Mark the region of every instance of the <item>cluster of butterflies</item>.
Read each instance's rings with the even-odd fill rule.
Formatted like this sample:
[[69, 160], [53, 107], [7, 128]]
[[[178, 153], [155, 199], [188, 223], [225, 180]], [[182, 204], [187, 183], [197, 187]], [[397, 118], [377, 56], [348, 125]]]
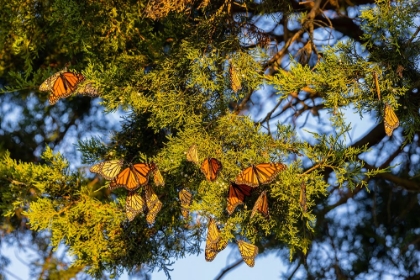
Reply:
[[[208, 225], [208, 231], [207, 235], [205, 253], [205, 257], [206, 261], [213, 261], [216, 256], [218, 252], [222, 251], [227, 246], [228, 242], [220, 240], [220, 229], [218, 228], [214, 219], [210, 218]], [[253, 267], [255, 263], [255, 258], [258, 253], [258, 247], [252, 244], [246, 242], [242, 240], [237, 240], [236, 242], [238, 246], [241, 255], [244, 261], [248, 266]]]
[[[133, 220], [138, 214], [146, 212], [146, 220], [149, 225], [153, 224], [162, 207], [161, 202], [149, 183], [149, 178], [152, 173], [155, 186], [164, 186], [164, 179], [155, 163], [149, 163], [129, 164], [127, 168], [121, 171], [124, 164], [123, 160], [110, 160], [93, 165], [89, 170], [94, 173], [98, 173], [111, 182], [109, 186], [111, 190], [122, 187], [128, 190], [126, 201], [126, 214], [129, 221]], [[252, 190], [263, 184], [267, 184], [273, 181], [280, 171], [287, 169], [283, 163], [263, 163], [252, 165], [241, 172], [230, 185], [227, 200], [227, 211], [230, 216], [238, 206], [244, 203], [245, 197], [251, 195]], [[79, 73], [68, 71], [66, 68], [54, 74], [42, 83], [39, 88], [40, 91], [50, 91], [49, 102], [52, 106], [60, 99], [75, 94], [87, 95], [93, 97], [99, 96], [98, 90], [89, 82], [85, 82], [85, 77]], [[193, 144], [187, 152], [187, 160], [199, 166], [207, 181], [214, 182], [222, 168], [221, 162], [215, 158], [205, 158], [200, 165], [198, 157], [197, 146]], [[220, 231], [214, 219], [209, 218], [205, 252], [205, 259], [212, 262], [217, 254], [227, 246], [228, 242], [220, 239]], [[248, 266], [253, 267], [255, 259], [258, 253], [258, 247], [242, 240], [236, 240], [241, 255], [244, 261]], [[399, 125], [399, 120], [391, 106], [385, 103], [384, 112], [384, 125], [386, 134], [391, 137], [393, 132]], [[269, 218], [267, 191], [262, 191], [255, 203], [251, 213], [251, 218], [258, 212], [265, 218]], [[183, 189], [178, 193], [181, 204], [181, 213], [184, 218], [188, 218], [189, 210], [193, 197], [189, 190]], [[229, 74], [232, 89], [235, 93], [242, 88], [241, 80], [235, 67], [230, 63]], [[306, 212], [306, 187], [302, 183], [300, 201], [302, 209]], [[374, 77], [379, 100], [380, 94], [378, 79], [375, 72]], [[142, 195], [137, 192], [138, 188], [142, 188]]]
[[[50, 91], [49, 102], [52, 105], [56, 103], [59, 99], [68, 97], [72, 94], [76, 94], [87, 95], [93, 97], [99, 96], [98, 90], [89, 82], [85, 82], [85, 77], [79, 73], [68, 71], [66, 68], [54, 74], [42, 83], [39, 88], [40, 91]], [[384, 111], [384, 123], [385, 131], [388, 136], [392, 136], [393, 131], [399, 126], [399, 120], [390, 104], [385, 104]], [[229, 69], [229, 76], [232, 90], [236, 92], [242, 88], [241, 84], [241, 80], [235, 67], [231, 62]], [[374, 77], [379, 100], [380, 100], [380, 92], [378, 80], [376, 73], [374, 73]]]
[[[236, 176], [235, 181], [230, 183], [227, 201], [227, 211], [230, 216], [238, 205], [244, 204], [245, 197], [251, 195], [252, 190], [263, 184], [268, 184], [274, 180], [278, 173], [286, 169], [286, 165], [279, 163], [262, 163], [260, 164], [252, 165], [244, 170]], [[197, 147], [194, 143], [189, 149], [186, 156], [188, 161], [200, 166], [200, 170], [204, 175], [207, 181], [211, 182], [216, 180], [218, 175], [222, 168], [221, 162], [215, 158], [205, 158], [200, 165], [198, 157]], [[217, 253], [224, 249], [228, 243], [224, 241], [220, 241], [220, 232], [214, 220], [211, 217], [208, 224], [208, 230], [205, 253], [205, 259], [210, 262], [216, 257]], [[255, 258], [258, 253], [258, 247], [238, 239], [237, 244], [242, 257], [247, 265], [253, 267]], [[251, 213], [251, 218], [258, 212], [265, 218], [269, 217], [268, 203], [267, 196], [267, 191], [262, 191], [255, 203]], [[188, 216], [187, 208], [191, 201], [193, 195], [184, 189], [180, 193], [180, 197], [182, 209]]]
[[99, 96], [99, 92], [90, 82], [86, 82], [85, 78], [82, 74], [69, 71], [65, 67], [63, 70], [56, 73], [51, 76], [42, 83], [39, 88], [40, 91], [50, 91], [49, 100], [50, 105], [55, 104], [59, 99], [68, 97], [72, 94], [76, 94], [87, 95], [93, 97]]
[[[139, 213], [144, 213], [147, 209], [146, 220], [149, 225], [152, 225], [155, 221], [156, 216], [162, 208], [162, 203], [152, 188], [149, 184], [149, 178], [152, 173], [155, 186], [164, 186], [164, 179], [155, 163], [147, 163], [129, 164], [128, 167], [121, 171], [124, 162], [121, 160], [110, 160], [93, 165], [90, 169], [91, 172], [99, 174], [107, 180], [110, 180], [109, 188], [112, 190], [122, 187], [128, 190], [128, 193], [126, 199], [126, 214], [129, 221], [132, 221]], [[142, 186], [142, 195], [139, 195], [137, 191]]]
[[[90, 82], [86, 82], [85, 78], [82, 74], [70, 71], [69, 72], [66, 67], [64, 69], [54, 74], [45, 80], [39, 87], [40, 91], [50, 92], [49, 99], [50, 105], [54, 105], [58, 100], [62, 98], [66, 98], [73, 94], [87, 95], [93, 97], [97, 97], [100, 95], [97, 89]], [[232, 90], [236, 92], [242, 88], [240, 78], [235, 68], [231, 63], [229, 70], [229, 75], [231, 83]]]

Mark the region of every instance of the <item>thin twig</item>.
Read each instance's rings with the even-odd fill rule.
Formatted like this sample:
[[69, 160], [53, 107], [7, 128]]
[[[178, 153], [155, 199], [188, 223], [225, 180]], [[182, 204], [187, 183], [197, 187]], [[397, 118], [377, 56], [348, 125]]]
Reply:
[[239, 105], [236, 106], [233, 112], [234, 115], [236, 115], [240, 113], [246, 105], [247, 103], [250, 99], [252, 95], [253, 91], [254, 90], [250, 90], [249, 92], [244, 98]]
[[225, 274], [239, 265], [243, 262], [243, 259], [239, 259], [239, 260], [223, 270], [221, 272], [215, 279], [215, 280], [219, 280], [222, 279], [222, 278]]
[[294, 274], [296, 273], [301, 264], [301, 262], [302, 261], [298, 260], [298, 263], [294, 270], [292, 272], [287, 279], [289, 280], [293, 279]]
[[7, 269], [3, 269], [3, 271], [7, 273], [9, 275], [13, 277], [18, 280], [22, 280], [22, 279], [8, 270]]
[[415, 31], [413, 35], [407, 42], [406, 46], [408, 47], [412, 42], [420, 31], [420, 27], [419, 25], [416, 31]]
[[275, 110], [279, 107], [282, 102], [282, 101], [281, 99], [269, 113], [267, 113], [266, 117], [261, 121], [258, 123], [262, 123], [266, 122], [268, 123], [271, 117]]

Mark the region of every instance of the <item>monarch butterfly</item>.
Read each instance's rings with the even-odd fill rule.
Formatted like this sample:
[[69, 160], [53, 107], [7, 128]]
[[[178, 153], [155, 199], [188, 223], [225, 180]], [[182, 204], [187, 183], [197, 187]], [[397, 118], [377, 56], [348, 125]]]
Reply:
[[268, 218], [269, 214], [267, 197], [266, 192], [267, 191], [263, 191], [260, 195], [255, 203], [253, 208], [251, 214], [250, 218], [252, 218], [255, 214], [257, 211], [261, 213], [262, 214], [264, 218]]
[[229, 73], [231, 85], [232, 90], [236, 93], [238, 90], [242, 89], [241, 82], [241, 80], [238, 74], [236, 69], [235, 68], [232, 63], [230, 64]]
[[107, 180], [111, 180], [117, 176], [120, 171], [123, 164], [123, 160], [112, 160], [108, 161], [102, 162], [92, 166], [90, 169], [90, 172], [97, 173], [104, 177]]
[[227, 201], [227, 211], [229, 215], [231, 215], [237, 206], [243, 203], [245, 196], [250, 196], [252, 188], [250, 186], [242, 184], [243, 185], [238, 185], [234, 183], [231, 183], [229, 190]]
[[237, 240], [237, 244], [241, 255], [244, 261], [248, 266], [253, 267], [255, 263], [255, 257], [257, 256], [258, 252], [258, 247], [252, 244], [246, 242], [242, 240]]
[[153, 176], [155, 186], [164, 186], [165, 182], [164, 183], [164, 179], [161, 173], [157, 167], [156, 167], [154, 171], [153, 172], [154, 178]]
[[182, 216], [186, 219], [187, 219], [189, 214], [189, 210], [188, 209], [191, 203], [192, 199], [192, 194], [185, 189], [182, 189], [179, 193], [179, 197], [181, 204], [181, 210]]
[[306, 186], [303, 182], [301, 185], [301, 188], [299, 202], [303, 212], [306, 213], [307, 209], [306, 202]]
[[254, 188], [259, 186], [261, 184], [267, 184], [273, 181], [279, 172], [287, 168], [285, 164], [279, 163], [260, 163], [262, 164], [253, 165], [245, 169], [236, 177], [235, 182], [237, 184], [244, 184]]
[[76, 89], [79, 83], [85, 79], [83, 75], [78, 73], [68, 72], [66, 68], [61, 71], [54, 74], [42, 83], [39, 88], [40, 91], [50, 91], [49, 99], [49, 103], [52, 105], [56, 103], [60, 98], [65, 98], [72, 94]]
[[207, 181], [211, 181], [211, 182], [216, 180], [218, 174], [222, 168], [222, 165], [220, 161], [214, 158], [206, 158], [202, 163], [200, 170], [201, 168], [201, 170], [204, 174]]
[[194, 143], [189, 149], [186, 156], [188, 162], [189, 161], [195, 163], [197, 165], [199, 165], [199, 161], [198, 156], [197, 147]]
[[386, 134], [390, 137], [395, 129], [399, 126], [399, 122], [398, 118], [395, 113], [391, 106], [387, 104], [385, 104], [384, 113], [384, 125]]
[[162, 204], [158, 197], [153, 190], [151, 186], [147, 185], [145, 187], [145, 195], [146, 205], [148, 209], [148, 211], [146, 215], [146, 220], [149, 225], [152, 225], [155, 221], [156, 216], [160, 211], [162, 207]]
[[135, 192], [129, 192], [126, 198], [126, 214], [129, 221], [131, 221], [140, 213], [144, 212], [145, 208], [145, 203], [143, 198]]
[[214, 220], [215, 219], [210, 218], [208, 225], [208, 231], [207, 235], [205, 253], [205, 257], [206, 261], [213, 261], [216, 256], [218, 252], [222, 251], [227, 245], [227, 241], [221, 241], [220, 238], [220, 231], [217, 226]]
[[150, 172], [154, 170], [156, 167], [154, 163], [149, 164], [143, 163], [131, 165], [122, 171], [111, 181], [110, 185], [110, 189], [112, 190], [119, 187], [123, 187], [130, 191], [133, 191], [147, 184], [149, 180], [149, 176]]

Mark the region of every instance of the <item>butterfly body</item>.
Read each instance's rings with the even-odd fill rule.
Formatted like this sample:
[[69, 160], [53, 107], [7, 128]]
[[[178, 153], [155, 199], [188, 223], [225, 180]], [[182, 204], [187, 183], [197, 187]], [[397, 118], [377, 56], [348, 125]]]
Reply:
[[258, 187], [261, 184], [267, 184], [273, 181], [279, 172], [287, 168], [285, 164], [279, 163], [260, 163], [262, 164], [252, 165], [244, 170], [235, 178], [235, 183], [239, 185], [244, 184], [254, 188]]

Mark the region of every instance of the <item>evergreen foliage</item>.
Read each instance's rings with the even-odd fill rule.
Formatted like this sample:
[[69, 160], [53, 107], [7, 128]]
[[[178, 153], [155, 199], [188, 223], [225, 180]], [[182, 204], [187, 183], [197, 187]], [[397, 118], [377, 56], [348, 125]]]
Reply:
[[[404, 277], [418, 277], [418, 216], [418, 196], [411, 194], [420, 192], [418, 149], [419, 127], [420, 47], [418, 23], [420, 8], [415, 0], [331, 1], [298, 2], [269, 0], [258, 2], [170, 0], [136, 1], [34, 1], [0, 0], [2, 10], [0, 18], [0, 66], [2, 113], [0, 120], [0, 201], [1, 233], [9, 236], [18, 231], [30, 231], [43, 259], [35, 271], [40, 279], [68, 279], [82, 273], [99, 278], [108, 275], [115, 277], [127, 270], [135, 274], [145, 266], [164, 271], [169, 279], [173, 260], [197, 253], [205, 240], [208, 218], [214, 218], [221, 229], [220, 242], [244, 240], [258, 246], [260, 254], [273, 249], [287, 249], [289, 260], [297, 263], [296, 271], [301, 268], [306, 278], [345, 278], [381, 276], [394, 269]], [[156, 163], [163, 175], [166, 186], [153, 188], [163, 205], [153, 225], [148, 224], [142, 213], [130, 223], [125, 215], [127, 190], [108, 190], [110, 182], [70, 167], [73, 163], [54, 149], [75, 143], [86, 166], [107, 160], [122, 159], [125, 167], [138, 162]], [[80, 72], [100, 94], [100, 106], [86, 97], [72, 96], [51, 107], [46, 106], [47, 94], [37, 89], [43, 81], [65, 67]], [[240, 172], [251, 165], [270, 162], [287, 164], [286, 170], [280, 172], [273, 182], [259, 186], [229, 217], [226, 210], [229, 186]], [[385, 103], [395, 110], [401, 126], [391, 139], [386, 137], [382, 122], [357, 141], [351, 140], [352, 125], [344, 115], [351, 107], [363, 118], [373, 117], [381, 122]], [[200, 161], [214, 157], [224, 166], [215, 182], [206, 181], [200, 167], [186, 160], [187, 149], [196, 144]], [[254, 203], [263, 191], [268, 191], [269, 219], [258, 213], [250, 219]], [[188, 220], [182, 217], [178, 192], [186, 188], [193, 196]], [[345, 225], [334, 215], [352, 197], [357, 211], [352, 212]], [[120, 129], [108, 127], [104, 113], [119, 111], [123, 116]], [[74, 258], [70, 265], [52, 254], [62, 243]], [[336, 255], [326, 261], [319, 248], [325, 243]], [[240, 86], [232, 84], [232, 66]], [[97, 135], [81, 139], [82, 133], [91, 131]], [[392, 263], [398, 247], [400, 263]], [[390, 269], [377, 272], [381, 265], [389, 265]], [[378, 78], [380, 94], [375, 86], [375, 74]], [[359, 18], [345, 17], [353, 11]], [[296, 120], [306, 119], [299, 128]], [[306, 189], [304, 201], [302, 197], [303, 185]]]

